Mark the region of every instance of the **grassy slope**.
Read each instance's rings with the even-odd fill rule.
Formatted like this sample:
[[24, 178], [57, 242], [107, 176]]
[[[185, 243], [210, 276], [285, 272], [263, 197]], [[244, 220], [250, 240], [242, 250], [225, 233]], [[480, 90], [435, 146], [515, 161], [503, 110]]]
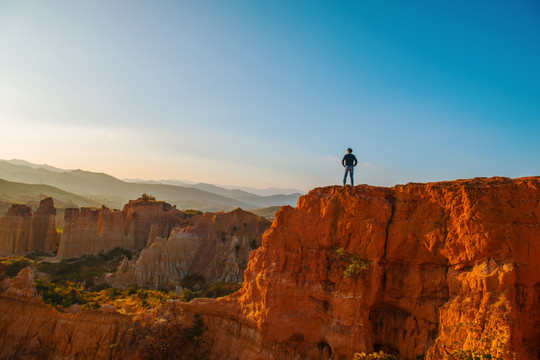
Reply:
[[199, 189], [178, 186], [159, 184], [141, 184], [125, 182], [106, 174], [78, 170], [59, 172], [41, 168], [34, 168], [24, 165], [15, 165], [5, 161], [0, 161], [0, 177], [9, 181], [30, 184], [47, 184], [93, 200], [114, 208], [119, 208], [129, 200], [137, 198], [143, 193], [147, 193], [153, 195], [158, 199], [187, 208], [199, 208], [210, 211], [229, 210], [239, 207], [248, 209], [256, 206], [234, 199]]
[[53, 197], [56, 208], [79, 207], [85, 206], [90, 207], [97, 207], [102, 205], [98, 202], [82, 196], [70, 193], [49, 185], [35, 185], [13, 182], [0, 179], [0, 210], [5, 210], [0, 212], [0, 216], [4, 214], [12, 203], [26, 204], [35, 210], [42, 199], [48, 196]]
[[254, 210], [250, 211], [255, 214], [263, 217], [271, 221], [273, 221], [277, 212], [281, 207], [279, 206], [270, 206], [272, 207], [268, 207]]

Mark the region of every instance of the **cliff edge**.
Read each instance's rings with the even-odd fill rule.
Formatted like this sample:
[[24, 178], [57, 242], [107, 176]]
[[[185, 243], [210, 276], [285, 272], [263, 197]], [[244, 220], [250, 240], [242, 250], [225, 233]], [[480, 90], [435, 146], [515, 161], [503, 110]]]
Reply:
[[262, 247], [252, 253], [241, 290], [227, 297], [215, 300], [197, 299], [183, 306], [186, 311], [203, 315], [209, 327], [206, 337], [215, 359], [351, 359], [355, 352], [383, 351], [394, 354], [400, 359], [443, 359], [449, 351], [480, 349], [503, 358], [540, 359], [540, 177], [518, 178], [482, 178], [423, 184], [411, 184], [385, 188], [366, 186], [317, 188], [299, 199], [298, 208], [284, 207], [279, 211], [271, 228], [263, 237]]

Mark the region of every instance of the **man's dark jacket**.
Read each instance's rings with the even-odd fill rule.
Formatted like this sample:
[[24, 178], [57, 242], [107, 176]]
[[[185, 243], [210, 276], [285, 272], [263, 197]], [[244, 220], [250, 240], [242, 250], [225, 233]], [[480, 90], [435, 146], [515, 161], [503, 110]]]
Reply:
[[345, 166], [353, 166], [353, 167], [357, 165], [357, 160], [354, 154], [349, 153], [345, 155], [342, 160], [342, 165]]

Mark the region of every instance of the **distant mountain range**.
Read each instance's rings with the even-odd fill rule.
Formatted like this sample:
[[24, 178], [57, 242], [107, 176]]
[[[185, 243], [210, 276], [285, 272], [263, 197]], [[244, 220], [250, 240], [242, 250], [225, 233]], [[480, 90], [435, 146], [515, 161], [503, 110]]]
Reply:
[[301, 190], [289, 188], [270, 188], [262, 189], [250, 187], [237, 186], [231, 185], [214, 185], [210, 184], [202, 183], [191, 182], [183, 180], [153, 180], [131, 179], [122, 179], [123, 181], [135, 183], [141, 183], [164, 184], [181, 186], [186, 187], [198, 187], [211, 186], [216, 187], [221, 189], [236, 190], [242, 190], [242, 191], [261, 196], [282, 195], [288, 195], [300, 193], [301, 194], [305, 194]]
[[239, 207], [248, 210], [287, 205], [295, 206], [298, 199], [302, 194], [298, 192], [290, 194], [276, 194], [263, 196], [239, 189], [228, 189], [210, 184], [189, 184], [174, 180], [162, 181], [124, 181], [103, 173], [98, 173], [81, 170], [65, 170], [46, 165], [33, 164], [22, 160], [0, 160], [0, 178], [6, 181], [0, 183], [0, 202], [22, 202], [35, 201], [35, 197], [41, 194], [51, 196], [65, 205], [80, 206], [98, 206], [102, 204], [112, 208], [121, 208], [129, 200], [135, 199], [146, 193], [154, 196], [159, 200], [165, 201], [175, 205], [181, 209], [191, 208], [206, 211], [230, 210]]

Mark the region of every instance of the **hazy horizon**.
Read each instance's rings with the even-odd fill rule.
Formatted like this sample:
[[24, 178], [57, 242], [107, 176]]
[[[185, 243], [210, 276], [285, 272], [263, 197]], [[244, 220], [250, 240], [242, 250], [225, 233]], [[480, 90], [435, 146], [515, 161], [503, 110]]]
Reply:
[[[151, 182], [175, 185], [184, 186], [201, 185], [212, 185], [224, 188], [225, 189], [232, 189], [255, 190], [257, 195], [265, 196], [266, 195], [287, 195], [300, 192], [301, 194], [303, 192], [307, 193], [310, 189], [283, 188], [272, 187], [260, 188], [248, 186], [242, 186], [231, 184], [221, 184], [198, 182], [185, 179], [152, 179], [130, 178], [116, 178], [125, 182]], [[0, 161], [5, 161], [13, 164], [27, 166], [34, 168], [42, 168], [47, 170], [67, 172], [82, 170], [83, 171], [88, 171], [88, 170], [79, 168], [65, 169], [54, 166], [45, 163], [39, 164], [30, 162], [24, 159], [17, 159], [0, 159]], [[96, 171], [93, 173], [103, 173], [107, 175], [111, 175], [101, 171]]]
[[40, 2], [7, 0], [0, 3], [0, 122], [5, 138], [0, 144], [0, 159], [19, 159], [60, 168], [104, 172], [120, 179], [139, 178], [144, 180], [179, 179], [219, 185], [228, 184], [257, 188], [292, 188], [304, 191], [320, 186], [341, 184], [343, 173], [340, 161], [347, 147], [352, 147], [360, 163], [355, 172], [356, 184], [387, 185], [492, 176], [518, 177], [540, 175], [540, 6], [535, 0], [518, 2], [492, 1], [437, 3], [416, 2], [296, 1], [165, 1], [157, 3], [121, 0], [113, 2], [72, 1]]

